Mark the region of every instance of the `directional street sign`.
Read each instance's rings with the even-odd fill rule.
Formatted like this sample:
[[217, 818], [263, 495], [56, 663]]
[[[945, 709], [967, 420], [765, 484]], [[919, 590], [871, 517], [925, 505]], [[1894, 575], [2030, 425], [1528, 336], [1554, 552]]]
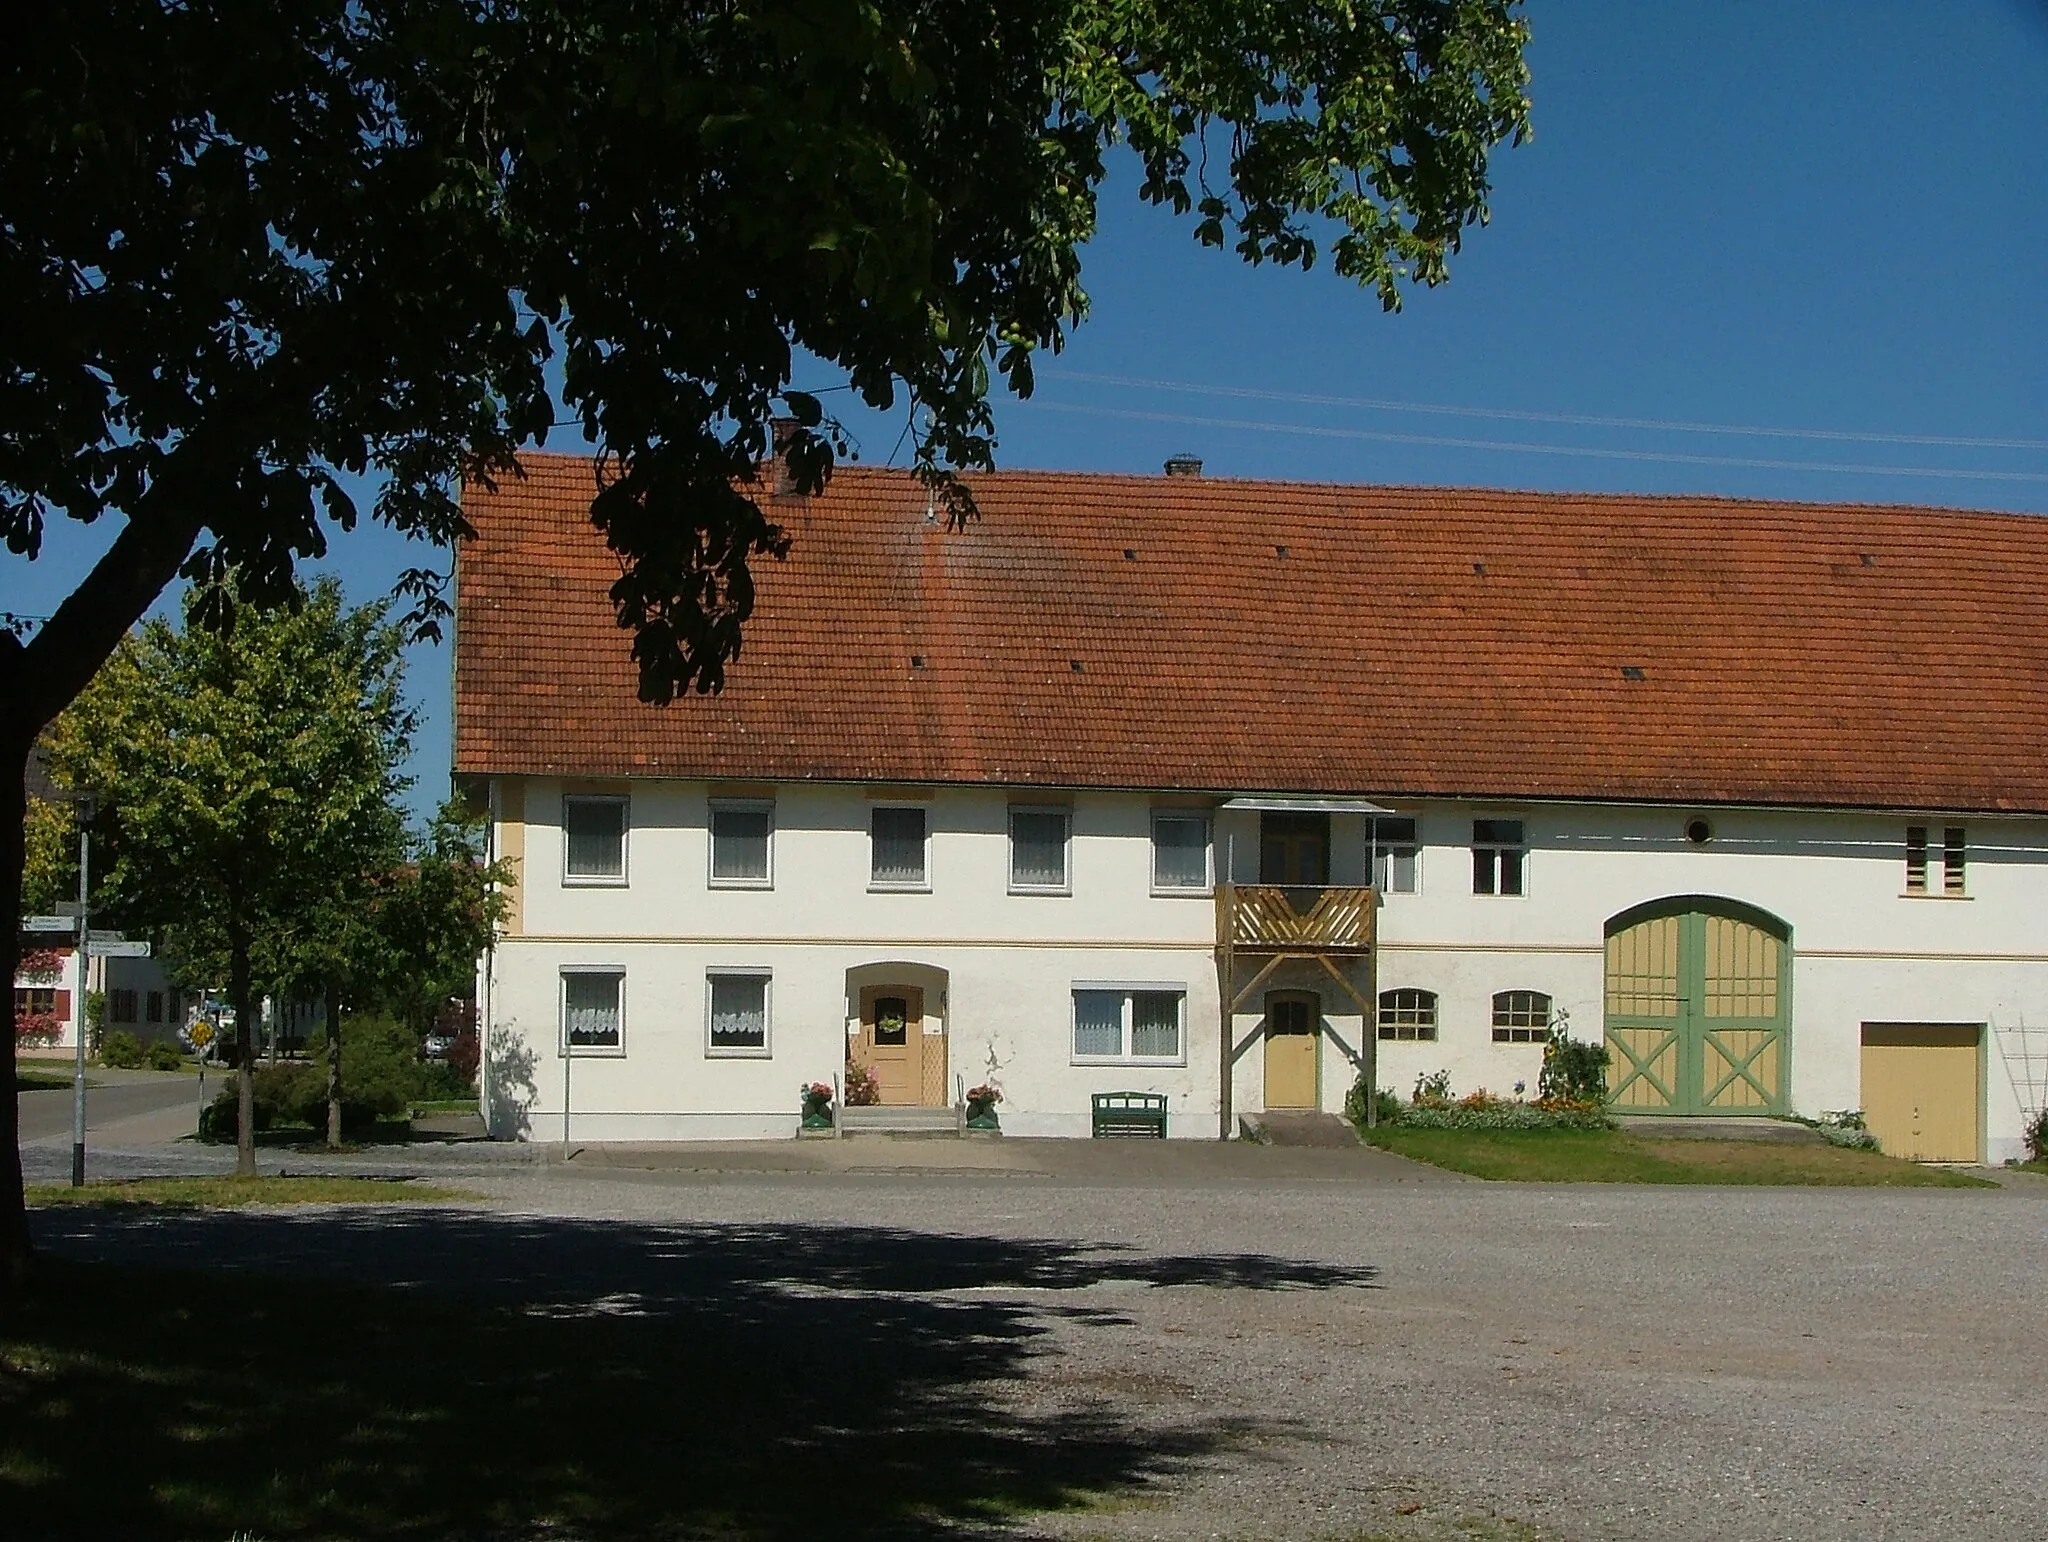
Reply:
[[89, 936], [87, 947], [89, 955], [102, 958], [125, 957], [143, 958], [151, 956], [151, 944], [147, 941], [130, 941], [117, 935], [94, 933]]
[[52, 932], [75, 933], [77, 925], [75, 917], [59, 915], [25, 916], [21, 921], [21, 930], [32, 933], [48, 933]]

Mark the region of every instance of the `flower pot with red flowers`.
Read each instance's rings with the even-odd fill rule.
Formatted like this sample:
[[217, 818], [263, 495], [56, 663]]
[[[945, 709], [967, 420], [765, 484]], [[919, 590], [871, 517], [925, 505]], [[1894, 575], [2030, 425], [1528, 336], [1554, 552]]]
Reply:
[[996, 1131], [1000, 1129], [997, 1107], [1003, 1101], [1000, 1088], [987, 1084], [966, 1090], [965, 1094], [966, 1114], [966, 1127], [973, 1130]]
[[834, 1089], [830, 1084], [816, 1082], [801, 1087], [801, 1127], [808, 1130], [830, 1130], [833, 1126]]

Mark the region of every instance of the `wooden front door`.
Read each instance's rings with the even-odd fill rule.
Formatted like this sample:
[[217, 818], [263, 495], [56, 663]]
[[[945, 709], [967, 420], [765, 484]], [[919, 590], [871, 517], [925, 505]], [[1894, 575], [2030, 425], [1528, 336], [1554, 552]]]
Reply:
[[1318, 1103], [1319, 1000], [1311, 994], [1297, 993], [1268, 997], [1265, 1051], [1265, 1107], [1271, 1110], [1316, 1108]]
[[1648, 915], [1610, 931], [1606, 941], [1606, 1040], [1610, 1052], [1609, 1095], [1614, 1107], [1629, 1112], [1697, 1114], [1774, 1114], [1784, 1112], [1790, 943], [1760, 917], [1701, 901]]
[[1911, 1160], [1973, 1163], [1981, 1160], [1979, 1111], [1981, 1082], [1980, 1028], [1968, 1025], [1865, 1024], [1861, 1033], [1861, 1104], [1868, 1126], [1886, 1154]]
[[923, 990], [912, 986], [865, 986], [860, 993], [861, 1030], [849, 1058], [868, 1066], [879, 1084], [881, 1104], [891, 1106], [945, 1106], [945, 1037], [926, 1033]]
[[1328, 885], [1330, 826], [1327, 814], [1270, 812], [1261, 815], [1260, 883], [1287, 887]]

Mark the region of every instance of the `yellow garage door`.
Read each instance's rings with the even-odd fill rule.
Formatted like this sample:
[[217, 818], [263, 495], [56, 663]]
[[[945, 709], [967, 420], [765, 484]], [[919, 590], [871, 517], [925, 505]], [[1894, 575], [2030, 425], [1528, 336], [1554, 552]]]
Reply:
[[1975, 1162], [1981, 1159], [1979, 1115], [1981, 1029], [1972, 1025], [1865, 1024], [1862, 1031], [1862, 1103], [1867, 1122], [1886, 1154], [1918, 1161]]

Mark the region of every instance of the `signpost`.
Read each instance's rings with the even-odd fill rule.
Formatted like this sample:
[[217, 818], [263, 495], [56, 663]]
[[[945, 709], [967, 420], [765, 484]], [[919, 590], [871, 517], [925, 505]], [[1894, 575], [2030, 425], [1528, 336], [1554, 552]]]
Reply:
[[79, 823], [79, 875], [76, 929], [80, 945], [79, 996], [74, 1014], [75, 1032], [74, 1121], [72, 1187], [81, 1188], [85, 1185], [86, 1125], [86, 1071], [87, 1043], [85, 997], [89, 989], [89, 956], [85, 950], [92, 936], [88, 928], [88, 876], [90, 824], [94, 814], [94, 800], [88, 795], [78, 799], [76, 807]]

